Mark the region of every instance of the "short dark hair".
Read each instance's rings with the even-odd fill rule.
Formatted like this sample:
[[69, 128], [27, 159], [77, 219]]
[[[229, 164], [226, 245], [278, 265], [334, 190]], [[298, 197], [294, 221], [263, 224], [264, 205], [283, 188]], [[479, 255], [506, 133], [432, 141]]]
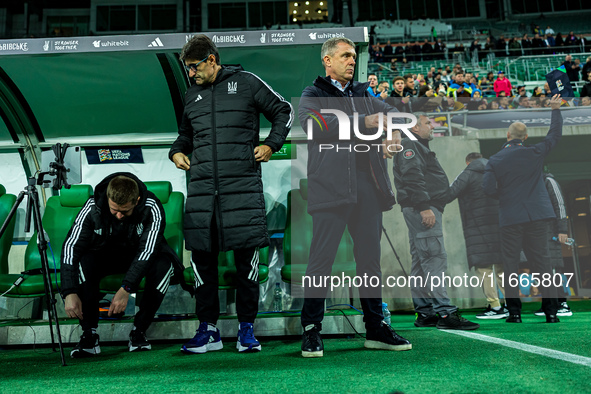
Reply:
[[410, 78], [411, 79], [415, 80], [414, 79], [412, 74], [407, 74], [403, 76], [404, 80], [405, 81]]
[[400, 80], [404, 82], [405, 82], [405, 78], [400, 76], [398, 76], [394, 78], [392, 83], [394, 84], [395, 82]]
[[135, 202], [139, 196], [139, 188], [135, 180], [129, 177], [122, 175], [120, 175], [113, 178], [109, 183], [107, 189], [107, 195], [108, 199], [112, 201], [118, 205], [124, 205], [130, 202]]
[[470, 152], [466, 157], [465, 161], [468, 163], [470, 163], [475, 160], [483, 157], [481, 153], [477, 152]]
[[215, 55], [215, 60], [218, 65], [220, 64], [220, 59], [218, 50], [216, 46], [208, 36], [201, 34], [192, 37], [183, 47], [180, 55], [180, 59], [183, 63], [186, 59], [199, 60], [206, 58], [210, 55]]

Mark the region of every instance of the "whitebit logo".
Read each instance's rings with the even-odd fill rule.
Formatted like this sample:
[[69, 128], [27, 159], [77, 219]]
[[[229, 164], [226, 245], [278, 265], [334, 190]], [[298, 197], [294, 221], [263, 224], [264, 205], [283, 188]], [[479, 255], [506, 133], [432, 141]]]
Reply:
[[200, 96], [199, 94], [198, 96], [195, 100], [195, 102], [197, 102], [201, 100], [202, 98], [201, 94]]
[[98, 40], [95, 40], [97, 41], [93, 41], [93, 46], [97, 48], [101, 47], [100, 46], [100, 42], [102, 41]]
[[265, 43], [266, 41], [266, 33], [261, 33], [260, 41], [261, 43]]
[[317, 39], [317, 33], [313, 32], [315, 33], [310, 33], [309, 35], [310, 39], [315, 40]]
[[152, 43], [147, 46], [150, 47], [162, 47], [164, 46], [162, 42], [158, 36]]
[[51, 41], [45, 41], [44, 46], [43, 44], [43, 49], [44, 51], [48, 51], [49, 50], [50, 42]]
[[102, 235], [102, 229], [94, 229], [94, 232], [98, 235]]
[[237, 82], [228, 82], [228, 94], [236, 94], [237, 92]]

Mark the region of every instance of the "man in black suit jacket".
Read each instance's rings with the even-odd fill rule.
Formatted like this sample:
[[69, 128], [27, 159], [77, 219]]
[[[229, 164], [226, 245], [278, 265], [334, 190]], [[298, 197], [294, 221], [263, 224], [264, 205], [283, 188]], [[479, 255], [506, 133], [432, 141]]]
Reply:
[[551, 126], [547, 135], [543, 141], [533, 146], [527, 146], [523, 144], [527, 137], [527, 127], [518, 121], [510, 126], [507, 133], [507, 141], [499, 152], [491, 157], [486, 167], [483, 182], [484, 193], [500, 200], [499, 221], [501, 236], [501, 249], [505, 275], [504, 280], [507, 305], [510, 315], [506, 321], [512, 323], [521, 323], [521, 301], [518, 297], [518, 284], [514, 284], [520, 260], [520, 250], [524, 251], [528, 261], [532, 263], [532, 281], [536, 276], [540, 281], [543, 296], [542, 307], [546, 315], [546, 321], [552, 324], [559, 321], [556, 315], [558, 308], [558, 301], [556, 297], [556, 288], [547, 280], [551, 273], [551, 267], [548, 249], [547, 222], [556, 218], [542, 175], [544, 159], [557, 144], [562, 136], [562, 118], [560, 111], [561, 100], [560, 95], [554, 95], [550, 102], [552, 110]]

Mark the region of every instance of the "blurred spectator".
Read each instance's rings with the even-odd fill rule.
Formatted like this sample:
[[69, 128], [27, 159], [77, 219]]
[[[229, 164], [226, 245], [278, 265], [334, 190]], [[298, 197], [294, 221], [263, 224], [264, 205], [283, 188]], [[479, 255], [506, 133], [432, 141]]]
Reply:
[[591, 97], [591, 71], [586, 74], [587, 76], [586, 82], [581, 89], [580, 93], [580, 97]]
[[532, 97], [536, 97], [537, 98], [539, 97], [544, 93], [541, 87], [537, 86], [539, 87], [535, 87], [533, 91]]
[[451, 81], [451, 79], [449, 75], [448, 76], [448, 71], [444, 70], [443, 70], [441, 74], [441, 81], [443, 82], [450, 83]]
[[581, 100], [580, 106], [591, 106], [591, 97], [587, 96], [585, 98], [584, 96]]
[[413, 97], [417, 95], [417, 90], [415, 90], [415, 80], [412, 74], [411, 74], [404, 75], [405, 86], [404, 89], [404, 96], [407, 97]]
[[399, 76], [393, 79], [393, 88], [389, 98], [386, 99], [386, 103], [392, 106], [397, 108], [401, 112], [410, 112], [410, 97], [407, 95], [405, 87], [405, 78]]
[[488, 108], [490, 110], [498, 110], [499, 108], [499, 104], [497, 100], [494, 100], [489, 103]]
[[579, 80], [579, 76], [578, 76], [580, 69], [580, 64], [578, 67], [572, 60], [572, 56], [570, 55], [566, 55], [565, 60], [562, 65], [565, 67], [568, 77], [571, 82], [574, 82]]
[[[487, 104], [486, 100], [483, 99], [481, 95], [481, 91], [479, 89], [475, 89], [472, 93], [472, 98], [467, 102], [466, 107], [469, 110], [487, 109], [486, 108]], [[484, 106], [485, 107], [481, 108], [483, 104]]]
[[523, 54], [526, 56], [532, 55], [531, 54], [532, 43], [528, 36], [528, 34], [524, 34], [521, 40], [521, 46], [523, 50]]
[[524, 96], [525, 97], [521, 97], [518, 102], [519, 105], [518, 105], [517, 109], [529, 109], [531, 108], [531, 104], [529, 100], [529, 98]]
[[422, 45], [423, 60], [431, 60], [433, 59], [432, 55], [434, 50], [433, 47], [428, 40], [429, 39], [425, 39], [423, 46]]
[[517, 37], [513, 37], [510, 41], [508, 47], [509, 45], [509, 52], [510, 56], [520, 56], [522, 55], [521, 46], [520, 42], [517, 39]]
[[393, 57], [393, 48], [391, 45], [391, 43], [389, 39], [383, 49], [383, 55], [386, 62], [390, 62]]
[[447, 93], [448, 96], [457, 98], [460, 97], [472, 97], [472, 89], [464, 80], [464, 73], [458, 72], [454, 78], [454, 82], [450, 84]]
[[493, 89], [494, 85], [494, 73], [491, 71], [487, 73], [487, 74], [480, 82], [480, 88], [483, 93], [484, 97], [496, 96], [496, 95]]
[[547, 48], [546, 53], [548, 54], [552, 54], [553, 52], [552, 47], [554, 47], [556, 45], [555, 40], [552, 34], [546, 34], [545, 37], [545, 43]]
[[388, 81], [383, 81], [378, 85], [378, 89], [379, 97], [383, 102], [389, 95], [390, 85]]
[[544, 32], [546, 34], [554, 35], [556, 34], [554, 30], [548, 25]]
[[503, 97], [499, 97], [498, 102], [498, 109], [502, 110], [506, 110], [509, 109], [509, 98], [504, 96]]
[[591, 72], [591, 56], [589, 57], [587, 57], [586, 62], [583, 66], [582, 71], [582, 79], [586, 81], [588, 73]]
[[485, 54], [493, 53], [495, 46], [491, 39], [490, 35], [489, 37], [486, 38], [486, 41], [484, 45], [483, 52], [487, 53]]
[[578, 52], [576, 46], [578, 45], [578, 41], [573, 31], [570, 31], [568, 35], [565, 39], [565, 46], [567, 46], [567, 52]]
[[506, 56], [506, 46], [507, 44], [503, 34], [501, 35], [497, 41], [496, 44], [497, 55], [500, 56]]
[[437, 39], [437, 41], [435, 44], [434, 49], [435, 57], [438, 59], [443, 60], [445, 57], [445, 50], [446, 46], [442, 41], [441, 39]]
[[494, 90], [498, 98], [500, 92], [505, 92], [506, 97], [507, 96], [511, 95], [511, 91], [512, 87], [510, 81], [506, 78], [505, 77], [504, 70], [503, 72], [502, 70], [498, 72], [498, 76], [495, 82], [494, 83]]
[[535, 55], [539, 55], [544, 53], [545, 51], [546, 44], [545, 44], [544, 40], [541, 39], [539, 33], [536, 33], [533, 39], [532, 40], [532, 53]]
[[555, 46], [558, 47], [563, 47], [565, 44], [564, 40], [560, 32], [556, 35], [555, 42]]
[[368, 75], [368, 79], [369, 85], [367, 89], [371, 96], [373, 97], [377, 97], [380, 95], [377, 89], [378, 85], [378, 79], [376, 74], [372, 73]]
[[404, 57], [404, 53], [405, 49], [404, 45], [397, 45], [394, 52], [394, 56], [397, 61], [402, 61], [402, 60]]

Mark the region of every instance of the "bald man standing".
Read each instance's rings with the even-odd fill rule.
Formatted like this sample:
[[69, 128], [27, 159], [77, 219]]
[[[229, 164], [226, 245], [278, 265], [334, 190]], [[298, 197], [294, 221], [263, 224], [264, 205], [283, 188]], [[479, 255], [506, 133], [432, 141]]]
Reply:
[[544, 159], [560, 140], [562, 135], [562, 117], [560, 112], [561, 96], [556, 94], [550, 101], [552, 110], [550, 130], [544, 140], [537, 144], [530, 146], [523, 144], [528, 137], [526, 124], [518, 122], [511, 124], [507, 133], [507, 141], [499, 152], [491, 157], [486, 167], [483, 182], [484, 193], [500, 201], [499, 220], [501, 239], [501, 251], [504, 268], [504, 282], [507, 306], [510, 315], [505, 321], [509, 323], [521, 323], [521, 301], [518, 296], [517, 272], [520, 259], [520, 251], [523, 250], [528, 260], [532, 265], [532, 285], [537, 285], [537, 279], [543, 296], [542, 307], [546, 315], [546, 323], [559, 323], [557, 316], [558, 305], [557, 294], [551, 276], [552, 269], [549, 255], [547, 231], [548, 221], [555, 219], [553, 207], [542, 177]]

